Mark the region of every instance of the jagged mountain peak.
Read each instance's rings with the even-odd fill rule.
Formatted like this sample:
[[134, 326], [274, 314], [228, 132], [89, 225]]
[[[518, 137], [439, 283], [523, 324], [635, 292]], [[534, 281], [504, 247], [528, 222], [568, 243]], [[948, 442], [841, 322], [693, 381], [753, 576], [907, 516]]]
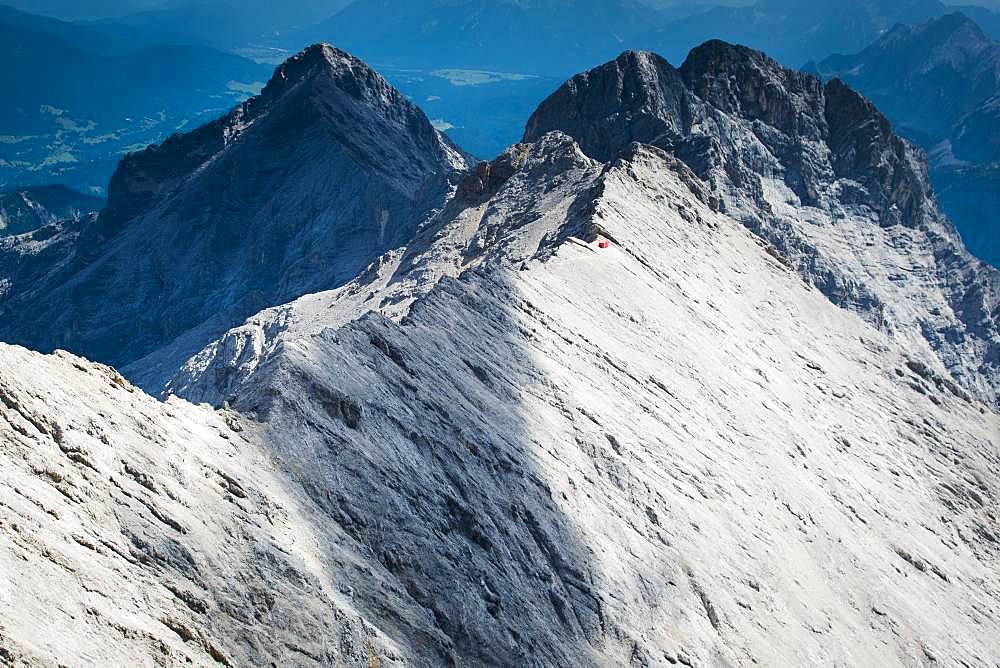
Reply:
[[[831, 56], [819, 66], [809, 66], [822, 71], [838, 69], [853, 59], [865, 65], [845, 74], [852, 79], [863, 79], [867, 76], [885, 75], [893, 68], [897, 68], [894, 77], [912, 77], [914, 72], [929, 74], [941, 68], [952, 70], [951, 76], [961, 80], [973, 73], [978, 77], [990, 79], [995, 87], [1000, 75], [997, 63], [1000, 56], [1000, 46], [985, 33], [977, 23], [961, 12], [954, 12], [920, 23], [898, 25], [873, 44], [855, 56]], [[931, 97], [948, 97], [958, 92], [945, 87], [943, 95]], [[923, 90], [920, 95], [928, 95]], [[916, 107], [922, 106], [918, 100]], [[949, 100], [948, 105], [956, 103]]]
[[534, 142], [551, 130], [563, 130], [573, 137], [587, 154], [601, 161], [609, 160], [635, 139], [653, 144], [658, 137], [680, 132], [683, 119], [679, 113], [685, 88], [679, 72], [666, 60], [652, 52], [626, 51], [614, 60], [571, 78], [540, 105], [527, 122], [524, 142]]
[[330, 77], [341, 88], [360, 99], [376, 100], [383, 103], [396, 103], [405, 104], [406, 99], [378, 73], [364, 62], [348, 53], [328, 43], [316, 43], [302, 50], [279, 65], [262, 93], [261, 98], [266, 100], [279, 96], [295, 85], [322, 77]]
[[760, 119], [772, 125], [785, 125], [796, 122], [799, 116], [816, 116], [809, 113], [818, 107], [821, 96], [821, 84], [815, 77], [784, 67], [764, 53], [744, 46], [730, 44], [717, 39], [694, 48], [680, 68], [681, 73], [687, 86], [703, 100], [724, 111]]
[[[218, 120], [123, 158], [110, 183], [108, 205], [97, 222], [68, 231], [62, 247], [68, 258], [53, 272], [33, 256], [29, 247], [12, 247], [0, 265], [18, 267], [0, 302], [0, 313], [19, 313], [0, 322], [4, 338], [44, 350], [64, 348], [124, 367], [157, 350], [167, 358], [143, 366], [170, 371], [174, 353], [185, 359], [215, 335], [265, 307], [282, 303], [309, 292], [332, 288], [348, 280], [379, 255], [406, 242], [427, 213], [440, 206], [470, 159], [435, 129], [423, 112], [364, 63], [328, 45], [315, 45], [280, 66], [263, 92]], [[113, 303], [119, 311], [113, 318], [106, 312]]]
[[[572, 79], [541, 104], [526, 126], [525, 141], [533, 141], [556, 129], [576, 138], [585, 154], [607, 163], [635, 141], [656, 146], [681, 159], [712, 191], [722, 209], [779, 249], [800, 274], [837, 304], [857, 312], [884, 329], [918, 342], [969, 388], [992, 401], [997, 397], [996, 355], [1000, 345], [996, 313], [1000, 299], [993, 272], [969, 256], [950, 222], [939, 212], [929, 182], [924, 154], [893, 133], [890, 122], [874, 105], [839, 80], [823, 84], [818, 77], [785, 68], [759, 51], [713, 40], [695, 49], [678, 70], [662, 59], [628, 54]], [[887, 256], [913, 269], [907, 280], [896, 279]], [[932, 321], [949, 335], [940, 335], [925, 326]], [[853, 236], [867, 240], [862, 251]]]
[[863, 198], [885, 227], [897, 224], [915, 227], [929, 223], [927, 207], [933, 208], [923, 156], [892, 133], [890, 122], [874, 105], [840, 81], [823, 82], [814, 75], [786, 68], [765, 54], [748, 47], [712, 40], [694, 49], [679, 69], [654, 54], [628, 51], [616, 59], [568, 81], [539, 107], [526, 126], [525, 141], [533, 141], [550, 130], [561, 130], [573, 136], [587, 154], [607, 162], [634, 141], [656, 145], [676, 153], [704, 179], [727, 178], [735, 190], [745, 190], [760, 174], [763, 164], [737, 166], [742, 159], [723, 125], [730, 121], [757, 125], [746, 129], [758, 138], [769, 158], [784, 164], [782, 177], [803, 203], [820, 204], [820, 180], [850, 177], [866, 185]]
[[916, 23], [897, 23], [880, 38], [872, 48], [882, 48], [896, 44], [907, 42], [917, 35], [926, 37], [936, 41], [947, 39], [955, 40], [956, 45], [960, 45], [968, 48], [976, 48], [991, 41], [988, 36], [977, 23], [961, 11], [954, 11], [924, 22]]
[[99, 242], [116, 233], [125, 222], [160, 201], [227, 152], [232, 152], [247, 132], [256, 132], [266, 151], [285, 154], [317, 135], [334, 144], [370, 169], [381, 172], [411, 195], [419, 188], [427, 172], [441, 171], [432, 163], [439, 162], [457, 171], [465, 168], [467, 159], [460, 150], [436, 130], [420, 109], [362, 61], [328, 44], [315, 44], [298, 53], [279, 66], [261, 93], [240, 105], [224, 117], [188, 133], [174, 135], [162, 143], [125, 156], [111, 180], [108, 193], [109, 206], [102, 216], [102, 225], [95, 230]]

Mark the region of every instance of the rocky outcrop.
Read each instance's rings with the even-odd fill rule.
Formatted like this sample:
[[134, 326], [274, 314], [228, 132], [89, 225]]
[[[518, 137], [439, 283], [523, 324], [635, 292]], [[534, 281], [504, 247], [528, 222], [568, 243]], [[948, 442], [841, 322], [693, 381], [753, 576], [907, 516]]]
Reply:
[[924, 155], [893, 133], [889, 122], [871, 103], [836, 79], [826, 84], [812, 76], [784, 68], [758, 51], [714, 41], [693, 50], [681, 68], [676, 69], [654, 54], [628, 52], [612, 62], [571, 79], [539, 107], [526, 126], [526, 142], [556, 129], [575, 137], [587, 154], [605, 161], [636, 141], [661, 147], [684, 161], [719, 196], [724, 210], [774, 246], [806, 279], [839, 305], [862, 314], [869, 322], [919, 347], [967, 388], [995, 402], [998, 390], [1000, 274], [969, 256], [949, 221], [939, 211], [928, 179]]
[[105, 205], [102, 199], [76, 192], [63, 186], [53, 185], [51, 186], [36, 186], [0, 192], [0, 237], [19, 235], [33, 231], [57, 221], [67, 219], [76, 220], [89, 213], [98, 211]]
[[344, 283], [384, 252], [405, 242], [428, 212], [441, 205], [451, 188], [452, 174], [465, 168], [466, 158], [433, 128], [422, 112], [363, 63], [329, 46], [313, 46], [278, 68], [264, 92], [213, 123], [125, 158], [111, 182], [108, 205], [96, 222], [80, 227], [56, 273], [49, 263], [33, 262], [31, 245], [16, 245], [0, 255], [0, 275], [9, 275], [12, 264], [21, 267], [0, 301], [0, 336], [44, 350], [62, 347], [123, 366], [171, 345], [164, 367], [176, 366], [218, 334], [262, 308]]

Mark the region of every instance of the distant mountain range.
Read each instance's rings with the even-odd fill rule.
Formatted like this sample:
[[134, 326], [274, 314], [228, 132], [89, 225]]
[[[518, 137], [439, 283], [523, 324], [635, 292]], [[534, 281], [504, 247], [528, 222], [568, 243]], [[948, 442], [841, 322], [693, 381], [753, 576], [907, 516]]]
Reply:
[[718, 38], [764, 50], [786, 65], [795, 67], [833, 53], [851, 53], [865, 48], [895, 24], [920, 22], [946, 13], [949, 9], [938, 0], [813, 0], [806, 2], [795, 0], [759, 0], [754, 4], [742, 7], [718, 7], [667, 24], [654, 30], [643, 38], [647, 46], [654, 48], [674, 62], [681, 62], [693, 46], [708, 39]]
[[[897, 25], [870, 46], [853, 55], [835, 55], [805, 68], [827, 78], [837, 77], [862, 91], [893, 119], [898, 128], [904, 132], [928, 134], [935, 138], [950, 138], [964, 119], [1000, 93], [1000, 43], [990, 39], [976, 23], [962, 13], [957, 12], [930, 21], [911, 25]], [[977, 146], [969, 146], [969, 150], [982, 150]]]
[[797, 66], [837, 51], [856, 51], [868, 45], [895, 23], [919, 21], [949, 11], [939, 0], [856, 0], [801, 3], [788, 0], [712, 3], [696, 1], [606, 0], [536, 0], [529, 2], [514, 0], [358, 0], [324, 22], [304, 30], [293, 30], [276, 37], [276, 42], [291, 50], [311, 41], [329, 41], [358, 54], [376, 66], [405, 93], [419, 101], [450, 135], [474, 154], [484, 157], [494, 156], [515, 140], [528, 114], [562, 78], [597, 61], [612, 58], [626, 48], [647, 48], [665, 54], [675, 64], [683, 61], [691, 47], [716, 36], [766, 50], [788, 65]]
[[[673, 62], [682, 62], [691, 48], [715, 37], [765, 50], [787, 65], [795, 66], [836, 53], [851, 53], [865, 48], [898, 23], [918, 23], [948, 13], [949, 7], [938, 0], [816, 0], [806, 3], [795, 0], [758, 0], [754, 2], [658, 2], [651, 0], [435, 0], [357, 0], [331, 18], [304, 31], [287, 33], [290, 44], [326, 39], [357, 52], [380, 66], [405, 66], [421, 68], [459, 67], [562, 76], [596, 59], [637, 47], [654, 49]], [[981, 6], [969, 8], [987, 24], [1000, 15]]]
[[329, 41], [358, 54], [375, 65], [432, 69], [446, 67], [548, 75], [565, 77], [580, 69], [583, 65], [612, 57], [634, 43], [640, 34], [663, 19], [657, 11], [637, 0], [533, 0], [407, 0], [357, 0], [325, 22], [291, 37], [300, 41]]
[[272, 46], [282, 41], [283, 35], [319, 23], [347, 5], [351, 0], [296, 0], [276, 3], [272, 0], [207, 0], [203, 1], [175, 0], [149, 10], [101, 22], [105, 25], [124, 26], [135, 30], [158, 42], [206, 45], [214, 48], [243, 51], [257, 47]]
[[994, 265], [1000, 264], [1000, 211], [997, 206], [1000, 199], [1000, 45], [963, 13], [953, 13], [918, 25], [897, 25], [874, 44], [856, 54], [832, 56], [806, 67], [827, 79], [838, 77], [865, 94], [887, 113], [900, 132], [925, 148], [930, 156], [931, 171], [942, 206], [962, 232], [971, 250]]
[[[310, 42], [328, 41], [362, 55], [404, 93], [425, 108], [434, 123], [472, 153], [485, 159], [496, 155], [517, 139], [531, 110], [567, 76], [629, 48], [650, 48], [678, 64], [697, 43], [716, 37], [766, 50], [788, 66], [864, 49], [898, 22], [910, 24], [947, 13], [950, 8], [937, 0], [820, 0], [808, 4], [786, 0], [529, 0], [356, 0], [293, 0], [286, 3], [176, 0], [159, 3], [143, 0], [121, 6], [127, 17], [94, 2], [59, 8], [54, 0], [38, 9], [65, 16], [99, 17], [83, 23], [67, 23], [0, 9], [1, 57], [14, 64], [2, 81], [13, 96], [0, 112], [0, 185], [62, 181], [79, 189], [104, 188], [119, 155], [210, 118], [259, 88], [269, 68]], [[962, 7], [989, 33], [1000, 34], [1000, 14], [987, 7]]]
[[165, 45], [147, 41], [130, 29], [108, 25], [78, 25], [33, 16], [0, 7], [0, 89], [5, 92], [4, 104], [0, 106], [0, 186], [61, 182], [86, 191], [102, 191], [122, 153], [163, 139], [183, 127], [208, 121], [257, 90], [270, 68], [233, 54], [197, 45]]
[[65, 20], [88, 20], [112, 17], [118, 17], [155, 8], [162, 4], [163, 0], [5, 0], [3, 4], [23, 11], [45, 16], [59, 18]]

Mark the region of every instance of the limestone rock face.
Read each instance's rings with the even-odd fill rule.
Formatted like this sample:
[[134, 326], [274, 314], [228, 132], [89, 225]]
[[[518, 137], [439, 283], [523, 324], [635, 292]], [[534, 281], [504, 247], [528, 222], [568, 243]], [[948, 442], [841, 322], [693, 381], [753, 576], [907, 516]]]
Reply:
[[[992, 509], [1000, 493], [1000, 427], [984, 335], [911, 327], [920, 317], [958, 323], [938, 263], [979, 275], [929, 201], [889, 222], [877, 202], [907, 202], [911, 148], [884, 132], [865, 100], [778, 69], [758, 54], [711, 45], [685, 72], [647, 54], [632, 54], [566, 85], [566, 132], [533, 125], [525, 142], [457, 177], [445, 200], [416, 224], [407, 239], [337, 285], [261, 310], [201, 348], [168, 376], [164, 403], [146, 396], [109, 369], [60, 352], [52, 357], [0, 346], [0, 566], [16, 575], [0, 615], [0, 652], [21, 662], [163, 663], [317, 665], [851, 665], [990, 664], [1000, 655], [1000, 523]], [[835, 300], [825, 277], [856, 277], [886, 304], [882, 322], [856, 297]], [[996, 310], [972, 315], [993, 289], [980, 281], [962, 306], [985, 329]], [[784, 159], [807, 153], [823, 157], [795, 172]], [[828, 119], [831, 95], [845, 95], [844, 115]], [[586, 128], [608, 108], [606, 134]], [[792, 187], [814, 187], [814, 204], [805, 204]], [[558, 121], [550, 104], [535, 117]], [[659, 117], [674, 107], [692, 114]], [[978, 363], [976, 377], [957, 372]]]
[[[657, 148], [634, 144], [607, 164], [591, 160], [564, 134], [550, 133], [477, 170], [455, 199], [401, 255], [391, 254], [347, 286], [259, 314], [190, 361], [171, 387], [191, 399], [229, 406], [262, 422], [268, 441], [313, 498], [358, 540], [446, 637], [439, 650], [462, 663], [564, 665], [711, 663], [795, 664], [822, 657], [853, 664], [905, 664], [916, 657], [961, 656], [974, 663], [999, 651], [971, 618], [994, 604], [998, 584], [977, 584], [995, 561], [996, 520], [977, 502], [995, 494], [999, 422], [992, 411], [902, 345], [804, 283], [777, 250], [713, 207], [710, 192], [683, 162]], [[949, 546], [940, 539], [951, 530], [966, 538]], [[963, 452], [955, 470], [949, 452]]]
[[354, 611], [349, 588], [341, 577], [353, 567], [340, 568], [333, 556], [340, 533], [335, 525], [318, 517], [299, 489], [280, 473], [253, 423], [234, 413], [198, 408], [175, 399], [164, 404], [142, 393], [114, 370], [62, 352], [47, 356], [0, 344], [0, 493], [0, 657], [5, 665], [259, 665], [273, 662], [368, 666], [373, 658], [391, 666], [404, 655]]
[[950, 222], [940, 212], [931, 189], [923, 153], [893, 134], [889, 122], [871, 103], [836, 79], [824, 84], [812, 76], [783, 68], [760, 52], [715, 41], [693, 50], [681, 68], [675, 69], [655, 54], [628, 52], [612, 62], [571, 79], [539, 107], [526, 126], [525, 141], [531, 141], [554, 129], [575, 137], [586, 154], [607, 161], [633, 141], [656, 145], [683, 160], [714, 192], [725, 212], [774, 245], [801, 275], [838, 305], [858, 312], [871, 323], [936, 359], [935, 365], [976, 394], [995, 403], [998, 395], [1000, 273], [970, 257]]

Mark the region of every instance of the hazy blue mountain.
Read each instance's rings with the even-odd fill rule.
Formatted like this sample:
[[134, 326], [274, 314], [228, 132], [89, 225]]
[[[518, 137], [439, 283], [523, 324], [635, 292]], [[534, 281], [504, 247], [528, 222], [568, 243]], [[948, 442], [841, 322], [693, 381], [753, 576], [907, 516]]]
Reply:
[[989, 38], [976, 23], [961, 13], [953, 13], [931, 21], [914, 25], [897, 25], [872, 45], [853, 55], [835, 55], [807, 68], [827, 78], [838, 77], [862, 92], [882, 109], [902, 131], [912, 130], [942, 139], [950, 136], [960, 119], [976, 110], [986, 101], [1000, 93], [1000, 44]]
[[4, 0], [5, 5], [30, 13], [67, 20], [84, 20], [123, 16], [135, 12], [151, 9], [163, 4], [165, 0]]
[[96, 23], [75, 23], [26, 12], [0, 3], [0, 24], [7, 29], [43, 34], [47, 40], [55, 39], [89, 53], [110, 54], [119, 54], [150, 44], [148, 37], [131, 29], [125, 30], [113, 25], [103, 25]]
[[59, 220], [78, 219], [84, 214], [100, 210], [105, 203], [102, 199], [74, 191], [62, 185], [47, 185], [4, 191], [0, 191], [0, 237], [21, 234], [35, 230]]
[[190, 123], [199, 124], [220, 114], [255, 90], [254, 83], [266, 79], [269, 68], [235, 55], [200, 46], [171, 46], [145, 44], [109, 27], [81, 26], [33, 17], [7, 9], [0, 13], [0, 60], [6, 64], [0, 72], [0, 90], [4, 91], [4, 104], [0, 106], [0, 186], [61, 182], [86, 190], [104, 187], [122, 153], [162, 139]]
[[662, 19], [657, 11], [635, 0], [412, 0], [358, 0], [325, 22], [291, 38], [330, 41], [357, 54], [378, 67], [439, 68], [458, 68], [549, 75], [562, 77], [615, 55], [631, 44], [635, 37]]
[[743, 7], [717, 7], [656, 28], [643, 37], [643, 46], [655, 49], [673, 62], [682, 62], [689, 50], [707, 39], [722, 39], [764, 50], [779, 61], [791, 66], [799, 66], [808, 61], [825, 57], [831, 53], [848, 53], [858, 51], [877, 39], [882, 32], [900, 22], [910, 23], [935, 17], [946, 12], [946, 6], [938, 0], [811, 0], [805, 3], [798, 0], [759, 0], [754, 5]]
[[754, 0], [641, 0], [647, 5], [660, 11], [665, 18], [674, 20], [700, 13], [715, 7], [737, 7], [753, 5]]
[[943, 207], [963, 235], [971, 251], [995, 265], [1000, 265], [1000, 250], [996, 241], [1000, 228], [1000, 106], [1000, 44], [987, 36], [976, 23], [962, 13], [953, 13], [925, 23], [896, 26], [871, 46], [854, 55], [836, 55], [806, 67], [828, 79], [838, 77], [865, 94], [891, 118], [896, 128], [929, 152], [932, 178]]
[[[147, 11], [139, 12], [113, 20], [115, 24], [132, 28], [160, 42], [204, 45], [224, 49], [244, 49], [274, 45], [285, 33], [321, 22], [349, 4], [350, 0], [296, 0], [278, 3], [270, 0], [179, 0]], [[291, 48], [297, 48], [303, 44], [294, 44]]]
[[1000, 162], [995, 162], [965, 167], [941, 168], [931, 171], [939, 203], [959, 228], [966, 245], [974, 254], [995, 266], [1000, 266], [1000, 168]]
[[956, 5], [950, 8], [956, 10], [960, 11], [974, 20], [989, 36], [995, 40], [1000, 40], [1000, 4], [995, 3], [991, 3], [989, 7], [980, 5], [987, 5], [988, 0], [981, 0], [979, 5]]

